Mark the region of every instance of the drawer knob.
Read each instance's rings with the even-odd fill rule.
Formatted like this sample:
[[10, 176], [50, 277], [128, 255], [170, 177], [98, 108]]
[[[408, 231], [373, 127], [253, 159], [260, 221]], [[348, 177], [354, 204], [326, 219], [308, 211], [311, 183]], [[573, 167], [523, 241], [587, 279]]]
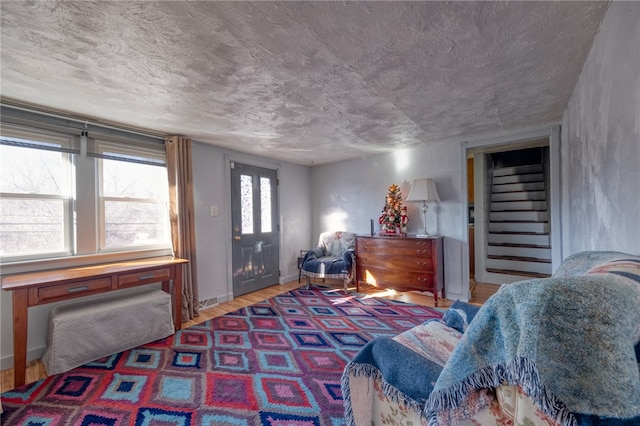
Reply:
[[66, 291], [71, 294], [71, 293], [75, 293], [84, 291], [89, 290], [89, 287], [87, 286], [78, 286], [80, 287], [76, 287], [70, 288]]
[[149, 274], [140, 275], [138, 278], [140, 281], [148, 279], [154, 278], [154, 274], [153, 273], [149, 273]]

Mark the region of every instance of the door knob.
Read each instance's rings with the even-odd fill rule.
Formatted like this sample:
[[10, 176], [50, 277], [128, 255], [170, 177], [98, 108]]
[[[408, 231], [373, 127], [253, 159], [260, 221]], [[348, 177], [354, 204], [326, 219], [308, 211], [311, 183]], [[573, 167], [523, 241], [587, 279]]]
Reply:
[[236, 241], [240, 241], [241, 239], [241, 237], [239, 236], [235, 236], [232, 238]]

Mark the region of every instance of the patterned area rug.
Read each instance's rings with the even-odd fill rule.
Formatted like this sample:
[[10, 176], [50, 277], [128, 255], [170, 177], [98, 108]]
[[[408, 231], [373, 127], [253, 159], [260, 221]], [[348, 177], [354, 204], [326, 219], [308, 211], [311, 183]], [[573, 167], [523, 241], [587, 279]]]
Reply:
[[70, 371], [1, 394], [3, 411], [0, 423], [4, 425], [84, 425], [89, 426], [116, 425], [299, 426], [343, 426], [343, 400], [340, 388], [340, 380], [344, 367], [365, 344], [376, 336], [393, 336], [430, 318], [438, 318], [443, 315], [435, 309], [372, 297], [327, 290], [301, 288], [180, 331], [173, 336], [96, 361]]

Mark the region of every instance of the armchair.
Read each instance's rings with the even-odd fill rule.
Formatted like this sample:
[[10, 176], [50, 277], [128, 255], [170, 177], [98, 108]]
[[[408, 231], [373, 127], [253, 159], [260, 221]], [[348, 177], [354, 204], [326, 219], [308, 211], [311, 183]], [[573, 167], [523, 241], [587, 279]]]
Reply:
[[355, 234], [350, 232], [321, 232], [317, 247], [308, 251], [305, 255], [301, 265], [301, 273], [306, 279], [306, 288], [308, 289], [311, 283], [311, 278], [325, 278], [344, 279], [344, 288], [346, 293], [348, 290], [348, 284], [353, 281], [355, 269], [355, 257], [354, 253], [355, 243]]

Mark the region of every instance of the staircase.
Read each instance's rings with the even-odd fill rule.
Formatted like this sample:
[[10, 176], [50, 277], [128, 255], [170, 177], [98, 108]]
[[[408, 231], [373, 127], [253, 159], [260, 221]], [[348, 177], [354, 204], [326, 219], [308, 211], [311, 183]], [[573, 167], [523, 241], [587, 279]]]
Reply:
[[525, 279], [529, 277], [549, 277], [552, 271], [549, 215], [544, 164], [531, 164], [511, 167], [498, 167], [493, 170], [490, 205], [489, 230], [487, 240], [487, 251], [486, 268], [487, 272], [521, 277]]

